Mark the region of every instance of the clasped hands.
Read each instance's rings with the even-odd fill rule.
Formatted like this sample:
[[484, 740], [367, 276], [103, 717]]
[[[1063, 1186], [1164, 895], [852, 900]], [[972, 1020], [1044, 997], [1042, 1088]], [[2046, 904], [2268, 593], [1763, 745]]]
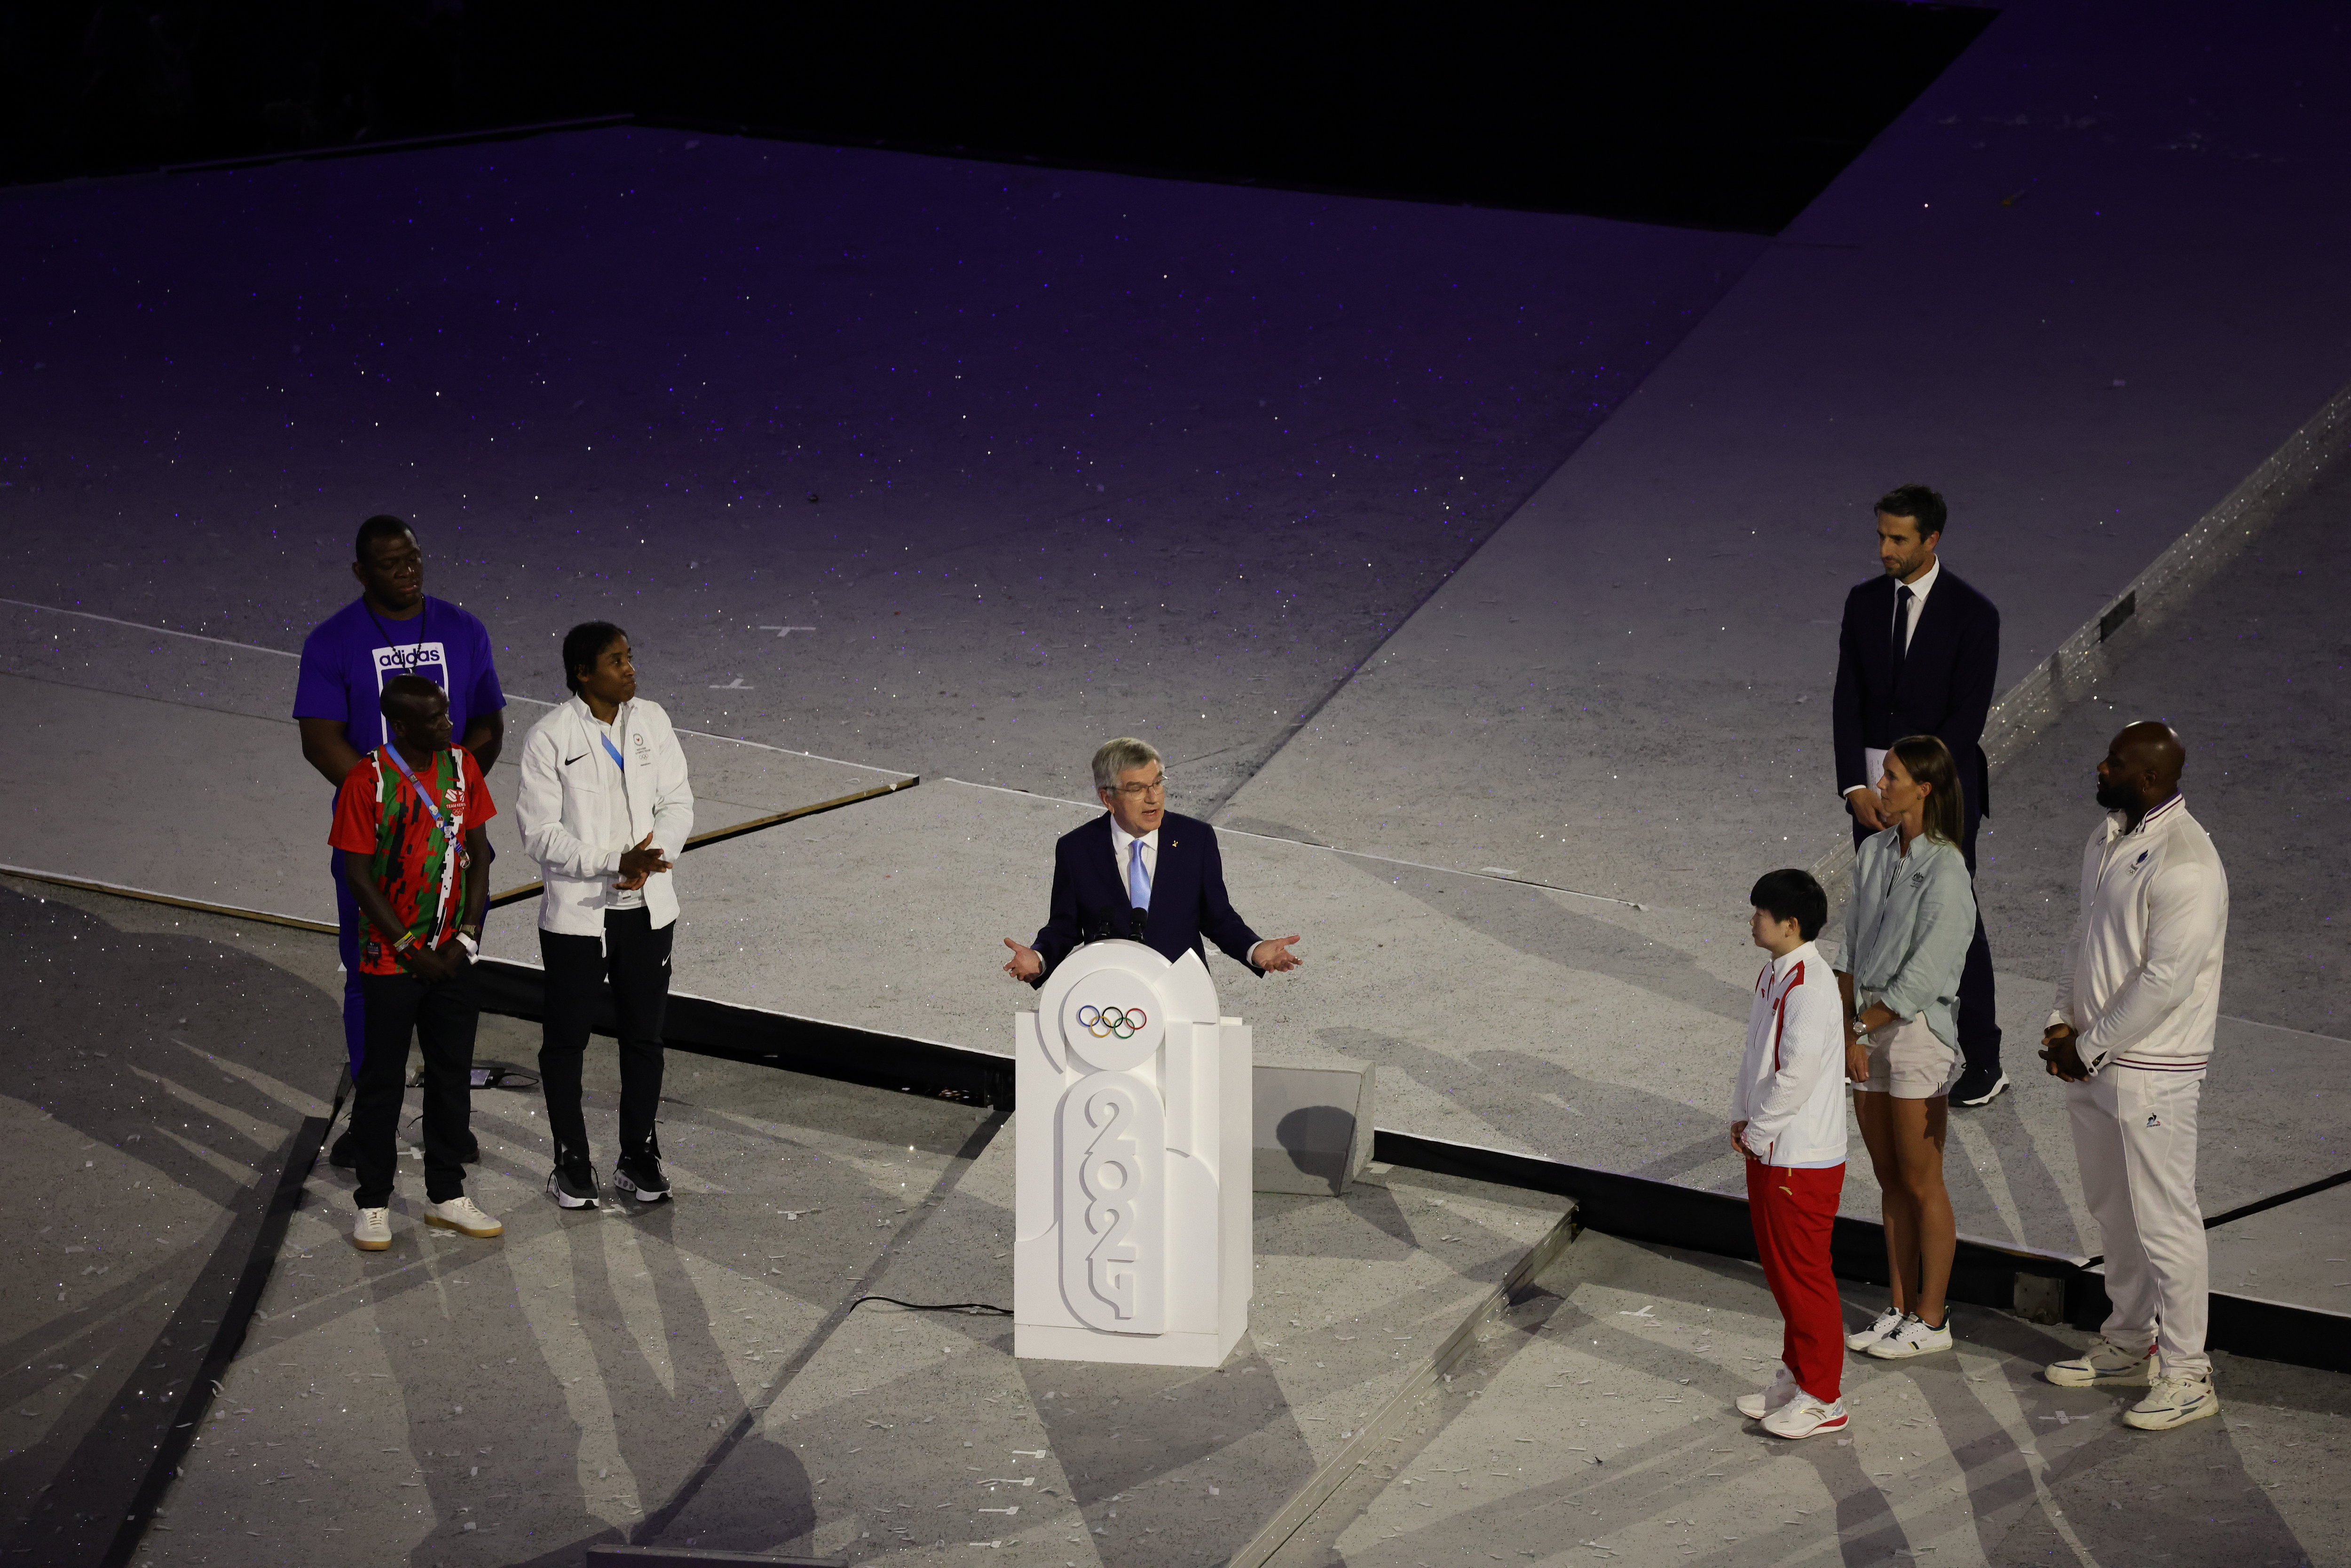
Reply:
[[2052, 1075], [2071, 1082], [2087, 1082], [2092, 1072], [2079, 1055], [2077, 1033], [2072, 1025], [2061, 1022], [2049, 1025], [2044, 1030], [2042, 1050], [2037, 1053], [2047, 1065], [2046, 1071]]
[[617, 890], [632, 891], [643, 888], [651, 874], [669, 873], [674, 866], [660, 849], [653, 847], [653, 835], [649, 831], [644, 839], [622, 855], [619, 872], [613, 883]]

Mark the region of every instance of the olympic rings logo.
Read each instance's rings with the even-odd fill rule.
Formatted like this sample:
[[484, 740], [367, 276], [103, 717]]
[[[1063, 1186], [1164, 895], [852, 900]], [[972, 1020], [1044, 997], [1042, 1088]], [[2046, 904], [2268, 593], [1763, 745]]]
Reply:
[[1131, 1038], [1147, 1025], [1147, 1015], [1142, 1009], [1102, 1008], [1087, 1005], [1080, 1008], [1075, 1015], [1077, 1023], [1096, 1038], [1114, 1038], [1123, 1040]]

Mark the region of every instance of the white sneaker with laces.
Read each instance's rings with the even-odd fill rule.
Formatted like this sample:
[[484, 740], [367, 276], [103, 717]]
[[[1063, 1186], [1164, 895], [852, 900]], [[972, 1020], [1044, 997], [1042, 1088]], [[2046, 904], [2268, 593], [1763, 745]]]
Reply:
[[1947, 1309], [1943, 1326], [1931, 1328], [1917, 1314], [1907, 1314], [1895, 1329], [1867, 1347], [1866, 1354], [1877, 1359], [1902, 1359], [1952, 1348], [1953, 1341], [1949, 1330]]
[[1741, 1416], [1759, 1420], [1783, 1406], [1802, 1393], [1790, 1369], [1783, 1364], [1777, 1368], [1770, 1385], [1762, 1391], [1740, 1396], [1735, 1403]]
[[1907, 1315], [1902, 1310], [1888, 1306], [1863, 1329], [1847, 1334], [1844, 1339], [1850, 1350], [1866, 1351], [1870, 1345], [1899, 1326]]
[[2216, 1414], [2220, 1406], [2209, 1375], [2166, 1375], [2155, 1376], [2148, 1394], [2122, 1415], [2125, 1424], [2142, 1430], [2167, 1430]]
[[1823, 1402], [1801, 1391], [1797, 1397], [1761, 1420], [1763, 1430], [1780, 1437], [1795, 1440], [1843, 1430], [1850, 1419], [1840, 1400]]
[[2062, 1386], [2120, 1386], [2147, 1385], [2153, 1380], [2153, 1350], [2133, 1353], [2102, 1337], [2087, 1354], [2048, 1364], [2043, 1374], [2048, 1382]]
[[358, 1212], [352, 1234], [354, 1245], [360, 1250], [379, 1251], [388, 1249], [392, 1240], [388, 1207], [360, 1207]]
[[462, 1195], [444, 1202], [429, 1204], [426, 1212], [426, 1223], [431, 1226], [454, 1229], [470, 1237], [486, 1239], [502, 1236], [503, 1224], [482, 1211], [468, 1196]]

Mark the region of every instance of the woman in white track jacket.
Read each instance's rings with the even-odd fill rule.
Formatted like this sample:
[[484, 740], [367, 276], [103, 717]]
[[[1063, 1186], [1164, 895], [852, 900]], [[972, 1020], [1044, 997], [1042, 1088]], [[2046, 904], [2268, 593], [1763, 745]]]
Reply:
[[648, 1203], [669, 1196], [654, 1125], [663, 1076], [662, 1034], [678, 904], [673, 865], [691, 832], [694, 809], [684, 758], [663, 708], [638, 696], [632, 651], [624, 632], [606, 622], [573, 627], [563, 642], [566, 679], [575, 695], [536, 724], [524, 743], [517, 813], [528, 851], [540, 864], [544, 883], [538, 925], [546, 984], [540, 1071], [555, 1154], [547, 1190], [566, 1208], [595, 1207], [597, 1189], [580, 1098], [581, 1064], [600, 987], [609, 979], [616, 1018], [622, 1082], [615, 1187]]

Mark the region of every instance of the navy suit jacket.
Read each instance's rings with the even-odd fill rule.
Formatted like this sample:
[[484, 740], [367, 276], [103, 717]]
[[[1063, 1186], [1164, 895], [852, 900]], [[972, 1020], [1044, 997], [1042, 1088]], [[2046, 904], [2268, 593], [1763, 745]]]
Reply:
[[1959, 770], [1971, 841], [1976, 817], [1989, 814], [1989, 765], [1980, 745], [1998, 673], [2000, 615], [1991, 601], [1944, 565], [1921, 611], [1897, 678], [1894, 668], [1892, 631], [1896, 583], [1885, 574], [1852, 589], [1844, 604], [1834, 705], [1834, 757], [1839, 793], [1876, 781], [1865, 776], [1865, 747], [1886, 747], [1912, 734], [1933, 734], [1944, 740]]
[[[1187, 950], [1204, 951], [1204, 938], [1261, 975], [1249, 956], [1260, 938], [1234, 910], [1227, 894], [1216, 833], [1207, 822], [1167, 811], [1162, 818], [1148, 918], [1141, 940], [1174, 963]], [[1063, 835], [1057, 842], [1049, 920], [1032, 944], [1046, 966], [1036, 985], [1081, 942], [1131, 936], [1130, 894], [1113, 855], [1108, 812]]]

